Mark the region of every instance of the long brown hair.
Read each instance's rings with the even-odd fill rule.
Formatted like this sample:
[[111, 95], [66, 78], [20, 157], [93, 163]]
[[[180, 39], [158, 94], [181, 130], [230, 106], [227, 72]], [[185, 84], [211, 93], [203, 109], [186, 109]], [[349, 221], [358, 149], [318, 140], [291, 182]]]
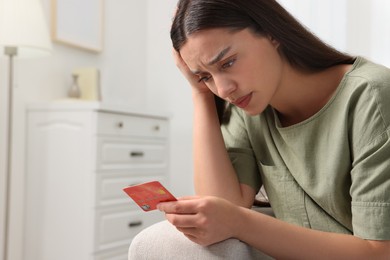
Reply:
[[[323, 42], [301, 24], [275, 0], [179, 0], [176, 13], [173, 21], [170, 34], [174, 49], [179, 52], [182, 46], [186, 43], [188, 36], [198, 31], [215, 28], [227, 28], [234, 31], [248, 28], [258, 35], [269, 36], [279, 42], [279, 52], [292, 66], [298, 69], [306, 71], [317, 71], [325, 69], [335, 65], [344, 64], [352, 64], [356, 58], [339, 51]], [[216, 96], [216, 104], [221, 122], [226, 105], [224, 101]]]

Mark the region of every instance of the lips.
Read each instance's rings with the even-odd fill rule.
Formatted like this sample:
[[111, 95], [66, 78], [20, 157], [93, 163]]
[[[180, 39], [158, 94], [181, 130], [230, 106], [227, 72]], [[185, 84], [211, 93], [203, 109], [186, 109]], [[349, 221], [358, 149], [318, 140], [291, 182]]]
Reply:
[[234, 102], [233, 103], [234, 105], [243, 109], [244, 108], [248, 105], [252, 97], [252, 93], [249, 94], [238, 99]]

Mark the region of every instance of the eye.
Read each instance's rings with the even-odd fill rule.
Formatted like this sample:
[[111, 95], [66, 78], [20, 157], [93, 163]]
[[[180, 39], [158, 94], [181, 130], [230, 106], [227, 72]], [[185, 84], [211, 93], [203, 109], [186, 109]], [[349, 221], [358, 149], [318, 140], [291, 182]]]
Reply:
[[200, 76], [200, 79], [198, 80], [199, 84], [201, 82], [207, 82], [210, 78], [211, 80], [211, 75], [206, 75], [208, 76]]
[[227, 61], [229, 62], [223, 63], [221, 67], [223, 68], [221, 69], [226, 69], [230, 67], [235, 63], [236, 59], [230, 59], [232, 60]]

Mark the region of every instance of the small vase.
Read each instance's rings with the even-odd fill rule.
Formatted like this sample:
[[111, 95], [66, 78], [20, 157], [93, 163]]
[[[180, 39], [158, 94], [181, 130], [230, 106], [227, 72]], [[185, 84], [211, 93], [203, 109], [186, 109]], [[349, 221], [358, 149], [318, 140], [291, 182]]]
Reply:
[[73, 81], [70, 87], [68, 92], [68, 96], [72, 98], [79, 98], [81, 97], [81, 93], [80, 88], [78, 84], [78, 75], [76, 74], [72, 74], [73, 80]]

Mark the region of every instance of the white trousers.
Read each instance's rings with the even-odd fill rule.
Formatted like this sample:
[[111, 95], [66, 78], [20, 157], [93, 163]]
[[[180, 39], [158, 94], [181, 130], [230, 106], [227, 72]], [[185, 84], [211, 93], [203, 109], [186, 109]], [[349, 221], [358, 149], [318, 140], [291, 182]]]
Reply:
[[213, 245], [206, 247], [201, 246], [191, 241], [187, 238], [172, 225], [167, 220], [153, 225], [140, 232], [133, 240], [130, 246], [128, 258], [130, 260], [215, 260], [229, 260], [274, 259], [236, 239], [229, 239]]

